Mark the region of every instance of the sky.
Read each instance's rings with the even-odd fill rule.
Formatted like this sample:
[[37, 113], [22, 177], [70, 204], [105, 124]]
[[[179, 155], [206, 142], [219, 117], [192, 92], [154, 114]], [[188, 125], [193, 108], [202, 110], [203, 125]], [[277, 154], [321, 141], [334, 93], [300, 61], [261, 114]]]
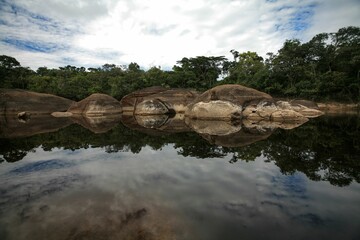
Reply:
[[154, 66], [169, 69], [184, 57], [209, 56], [224, 56], [232, 60], [231, 49], [241, 52], [253, 51], [264, 57], [269, 52], [277, 53], [286, 39], [299, 39], [303, 42], [310, 40], [314, 35], [324, 32], [335, 32], [342, 27], [353, 26], [360, 27], [360, 0], [163, 0], [11, 0], [0, 0], [0, 54], [15, 57], [25, 67], [29, 67], [35, 70], [40, 67], [56, 68], [68, 65], [90, 67], [99, 67], [105, 64], [127, 65], [132, 62], [137, 62], [144, 70]]

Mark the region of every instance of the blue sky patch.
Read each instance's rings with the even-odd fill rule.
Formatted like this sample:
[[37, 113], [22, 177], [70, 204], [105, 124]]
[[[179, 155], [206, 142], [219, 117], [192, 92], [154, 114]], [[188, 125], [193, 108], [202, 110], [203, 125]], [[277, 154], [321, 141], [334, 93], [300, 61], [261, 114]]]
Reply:
[[289, 23], [291, 27], [292, 30], [297, 31], [303, 31], [307, 29], [310, 25], [311, 20], [314, 14], [314, 8], [317, 6], [313, 4], [314, 5], [309, 5], [296, 11], [292, 18], [291, 18]]
[[54, 159], [51, 160], [41, 161], [40, 162], [30, 163], [15, 169], [10, 172], [13, 173], [19, 174], [23, 173], [38, 172], [40, 171], [51, 170], [66, 168], [71, 167], [75, 165], [74, 163], [68, 162], [64, 160]]
[[49, 53], [64, 49], [66, 48], [63, 46], [58, 46], [57, 44], [51, 43], [36, 42], [34, 41], [23, 40], [11, 38], [6, 38], [1, 40], [1, 41], [5, 43], [13, 46], [19, 49], [28, 51], [37, 52]]

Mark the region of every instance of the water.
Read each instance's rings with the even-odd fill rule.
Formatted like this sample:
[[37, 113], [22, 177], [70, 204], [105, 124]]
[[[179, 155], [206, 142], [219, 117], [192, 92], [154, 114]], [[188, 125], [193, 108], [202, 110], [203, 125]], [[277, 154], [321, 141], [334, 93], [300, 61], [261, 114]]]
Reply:
[[[107, 125], [97, 129], [97, 134], [76, 124], [65, 124], [61, 130], [33, 135], [25, 130], [20, 134], [11, 130], [2, 128], [2, 133], [9, 137], [0, 139], [0, 226], [0, 239], [207, 239], [360, 239], [360, 120], [358, 116], [322, 116], [291, 130], [277, 129], [269, 133], [245, 131], [240, 135], [233, 135], [229, 138], [196, 133], [184, 128], [177, 128], [157, 130], [117, 122], [112, 129]], [[36, 128], [33, 133], [43, 132]]]

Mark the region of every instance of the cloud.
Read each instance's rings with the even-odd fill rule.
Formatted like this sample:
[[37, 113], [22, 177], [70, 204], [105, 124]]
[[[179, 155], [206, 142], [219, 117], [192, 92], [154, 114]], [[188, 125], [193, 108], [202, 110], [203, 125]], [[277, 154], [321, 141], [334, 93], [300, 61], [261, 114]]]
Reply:
[[23, 66], [29, 66], [35, 69], [40, 66], [57, 67], [69, 64], [88, 67], [92, 66], [96, 67], [106, 63], [125, 64], [136, 62], [143, 67], [160, 66], [170, 68], [183, 57], [193, 57], [201, 55], [214, 56], [224, 55], [231, 59], [230, 49], [235, 49], [239, 51], [255, 51], [264, 57], [267, 52], [276, 52], [287, 38], [297, 38], [306, 41], [316, 34], [325, 31], [336, 31], [340, 28], [351, 25], [360, 26], [359, 8], [360, 4], [357, 0], [345, 0], [340, 2], [335, 0], [232, 0], [186, 0], [178, 1], [110, 0], [88, 1], [83, 0], [71, 1], [50, 0], [45, 2], [36, 0], [0, 0], [0, 52], [17, 58]]

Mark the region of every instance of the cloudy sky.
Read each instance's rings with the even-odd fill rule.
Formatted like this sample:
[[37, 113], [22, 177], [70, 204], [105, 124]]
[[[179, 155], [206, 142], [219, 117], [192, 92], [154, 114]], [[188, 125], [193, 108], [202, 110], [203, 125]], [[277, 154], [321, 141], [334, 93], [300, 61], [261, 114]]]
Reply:
[[210, 56], [224, 56], [231, 58], [230, 50], [234, 49], [240, 52], [254, 51], [263, 56], [268, 52], [277, 52], [286, 39], [297, 38], [305, 42], [317, 33], [337, 31], [340, 27], [353, 26], [360, 26], [360, 0], [150, 0], [0, 0], [0, 55], [14, 56], [24, 66], [28, 66], [35, 70], [43, 65], [52, 68], [68, 65], [91, 67], [98, 67], [106, 63], [113, 63], [119, 65], [136, 62], [145, 69], [154, 66], [160, 66], [164, 69], [170, 69], [181, 57]]

